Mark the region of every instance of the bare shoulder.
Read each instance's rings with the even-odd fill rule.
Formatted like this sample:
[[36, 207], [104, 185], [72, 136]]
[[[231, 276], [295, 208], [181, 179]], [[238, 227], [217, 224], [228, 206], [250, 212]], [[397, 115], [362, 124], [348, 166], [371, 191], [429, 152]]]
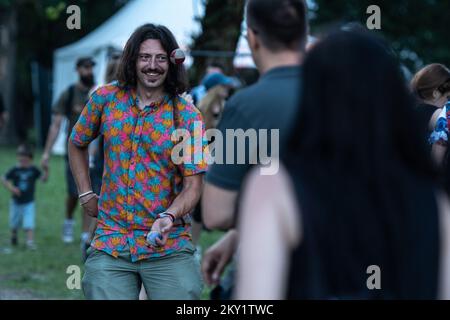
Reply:
[[275, 174], [271, 175], [267, 175], [263, 174], [260, 166], [256, 166], [251, 169], [246, 180], [246, 184], [250, 190], [256, 190], [259, 192], [269, 193], [273, 195], [279, 193], [289, 187], [291, 183], [290, 179], [286, 170], [284, 166], [280, 164], [279, 170]]
[[257, 216], [256, 218], [262, 218], [268, 221], [278, 221], [285, 239], [291, 246], [295, 246], [301, 238], [301, 229], [302, 225], [299, 210], [291, 178], [284, 166], [281, 163], [278, 172], [273, 175], [265, 175], [261, 174], [261, 167], [257, 166], [250, 171], [244, 186], [244, 206], [247, 210], [248, 214]]

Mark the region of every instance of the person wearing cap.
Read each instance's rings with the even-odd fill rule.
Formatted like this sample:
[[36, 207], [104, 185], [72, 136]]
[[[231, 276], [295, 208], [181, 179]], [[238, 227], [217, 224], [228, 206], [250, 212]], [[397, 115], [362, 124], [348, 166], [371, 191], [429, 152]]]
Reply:
[[213, 73], [205, 77], [204, 85], [207, 91], [206, 95], [200, 101], [198, 105], [199, 110], [202, 112], [204, 118], [206, 130], [211, 128], [215, 128], [219, 120], [223, 110], [225, 103], [226, 99], [229, 97], [230, 91], [232, 88], [236, 87], [236, 83], [232, 78], [225, 75], [221, 73]]
[[[238, 87], [239, 83], [234, 79], [219, 72], [211, 73], [206, 76], [203, 81], [203, 85], [206, 91], [206, 95], [200, 100], [197, 106], [203, 116], [206, 130], [215, 128], [220, 120], [224, 109], [226, 100], [230, 94], [230, 90]], [[200, 235], [203, 228], [203, 223], [200, 204], [198, 204], [193, 213], [193, 224], [192, 231], [194, 244], [197, 246], [197, 250], [200, 254], [201, 249], [198, 245], [198, 240], [200, 239]]]
[[[68, 87], [60, 96], [53, 108], [53, 115], [41, 161], [41, 165], [44, 171], [49, 171], [49, 162], [51, 151], [59, 133], [64, 117], [68, 120], [67, 132], [70, 132], [82, 111], [85, 104], [88, 100], [90, 91], [94, 85], [93, 67], [95, 63], [91, 57], [80, 57], [76, 63], [76, 68], [79, 78], [78, 82]], [[66, 155], [66, 162], [65, 166], [67, 186], [67, 194], [65, 206], [66, 210], [66, 218], [64, 222], [62, 233], [62, 239], [64, 243], [72, 243], [74, 240], [74, 219], [73, 217], [78, 200], [78, 195], [75, 183], [69, 167], [68, 159]], [[81, 244], [87, 241], [86, 237], [89, 237], [89, 232], [90, 218], [84, 214], [83, 219], [83, 231], [81, 237]]]
[[[202, 284], [199, 262], [195, 259], [191, 233], [191, 213], [200, 198], [204, 173], [207, 169], [205, 156], [206, 142], [201, 136], [204, 126], [200, 112], [181, 95], [186, 89], [186, 71], [182, 63], [183, 54], [170, 30], [161, 25], [145, 24], [134, 31], [125, 46], [118, 70], [118, 80], [101, 87], [93, 92], [71, 133], [68, 144], [70, 165], [77, 185], [81, 205], [86, 213], [97, 218], [97, 227], [88, 252], [82, 284], [84, 294], [87, 299], [114, 300], [138, 299], [142, 284], [150, 299], [200, 299]], [[88, 173], [87, 153], [89, 145], [99, 134], [104, 136], [104, 171], [100, 196], [94, 193]], [[180, 133], [196, 143], [188, 145], [181, 159], [177, 139], [173, 139], [174, 133]]]

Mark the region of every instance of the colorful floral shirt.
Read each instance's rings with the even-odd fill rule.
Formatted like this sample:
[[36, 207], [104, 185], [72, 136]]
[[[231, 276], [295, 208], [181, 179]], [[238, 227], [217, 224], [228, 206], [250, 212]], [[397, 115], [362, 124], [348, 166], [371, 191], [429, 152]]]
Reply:
[[449, 137], [450, 117], [450, 99], [444, 107], [443, 107], [441, 112], [438, 118], [434, 129], [429, 138], [429, 143], [432, 144], [436, 143], [444, 145], [448, 144]]
[[[104, 136], [104, 150], [105, 162], [99, 204], [98, 225], [91, 245], [95, 248], [116, 257], [128, 247], [133, 261], [162, 256], [184, 249], [193, 249], [190, 230], [191, 218], [189, 214], [176, 221], [165, 246], [161, 248], [154, 248], [147, 245], [145, 237], [151, 228], [157, 214], [166, 210], [181, 190], [183, 177], [206, 172], [206, 161], [202, 156], [208, 141], [201, 137], [204, 127], [200, 112], [193, 106], [180, 97], [174, 100], [166, 96], [160, 103], [147, 106], [141, 111], [138, 106], [135, 90], [120, 87], [117, 82], [99, 88], [91, 96], [73, 129], [70, 138], [73, 144], [80, 147], [85, 147], [100, 134]], [[190, 163], [175, 164], [172, 160], [171, 153], [177, 142], [170, 139], [174, 129], [184, 129], [192, 136], [192, 157], [197, 160]]]

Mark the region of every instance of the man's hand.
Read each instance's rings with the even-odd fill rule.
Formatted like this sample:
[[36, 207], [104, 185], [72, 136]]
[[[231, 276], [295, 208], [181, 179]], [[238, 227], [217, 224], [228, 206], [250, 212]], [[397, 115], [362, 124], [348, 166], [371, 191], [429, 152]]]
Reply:
[[206, 251], [204, 255], [202, 260], [202, 264], [201, 268], [204, 279], [208, 285], [217, 285], [220, 281], [220, 277], [223, 272], [225, 267], [231, 259], [236, 249], [238, 235], [236, 230], [232, 229], [226, 233], [223, 237]]
[[93, 196], [82, 205], [84, 213], [94, 218], [97, 218], [98, 214], [98, 199], [99, 199], [98, 195], [94, 194], [94, 196]]
[[41, 181], [43, 182], [47, 182], [48, 180], [49, 173], [48, 168], [43, 170], [43, 175], [41, 177]]
[[46, 174], [48, 178], [48, 174], [49, 166], [48, 164], [49, 160], [49, 154], [45, 152], [44, 152], [42, 156], [41, 163], [41, 167]]
[[164, 246], [167, 241], [169, 232], [173, 225], [173, 223], [170, 217], [162, 217], [164, 218], [159, 218], [155, 220], [152, 226], [151, 232], [156, 231], [154, 232], [158, 232], [162, 235], [162, 239], [156, 238], [156, 243], [159, 247]]

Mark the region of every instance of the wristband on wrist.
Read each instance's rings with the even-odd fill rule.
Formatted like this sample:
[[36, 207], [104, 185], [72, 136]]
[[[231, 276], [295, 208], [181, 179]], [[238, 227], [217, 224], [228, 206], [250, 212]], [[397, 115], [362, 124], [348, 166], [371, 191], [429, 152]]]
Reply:
[[79, 199], [80, 199], [85, 196], [91, 194], [95, 193], [91, 190], [89, 191], [88, 191], [79, 195], [78, 198]]
[[174, 223], [175, 219], [175, 218], [174, 214], [168, 212], [165, 212], [161, 213], [157, 215], [157, 219], [168, 217], [171, 219], [172, 223]]
[[82, 206], [88, 203], [91, 199], [96, 197], [97, 196], [93, 193], [92, 192], [91, 196], [87, 197], [83, 197], [83, 199], [80, 199], [80, 205]]

